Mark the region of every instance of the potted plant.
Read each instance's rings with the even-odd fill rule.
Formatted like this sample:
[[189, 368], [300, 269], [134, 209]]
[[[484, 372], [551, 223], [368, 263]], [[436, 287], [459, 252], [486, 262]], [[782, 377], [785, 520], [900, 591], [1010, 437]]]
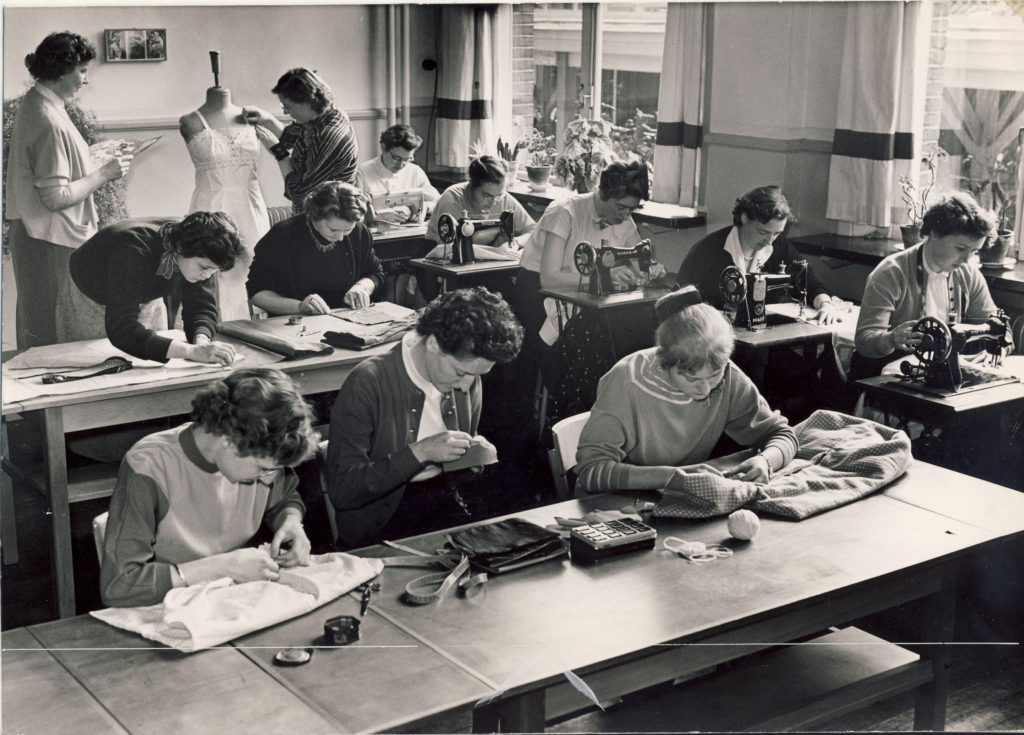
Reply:
[[948, 153], [943, 148], [935, 146], [920, 159], [927, 169], [927, 183], [919, 188], [908, 176], [900, 176], [898, 180], [901, 188], [901, 195], [907, 206], [908, 222], [900, 226], [901, 234], [905, 248], [920, 243], [920, 230], [923, 217], [929, 206], [928, 199], [934, 187], [936, 178], [939, 161], [948, 157]]
[[586, 193], [597, 188], [601, 173], [608, 164], [617, 159], [611, 138], [612, 126], [608, 121], [596, 119], [575, 119], [566, 126], [564, 146], [555, 163], [555, 174], [567, 187], [578, 193]]
[[523, 140], [518, 140], [513, 143], [509, 142], [504, 142], [500, 136], [497, 143], [497, 150], [499, 157], [506, 161], [509, 171], [509, 177], [510, 182], [514, 182], [518, 176], [519, 159], [519, 155], [527, 146], [527, 141]]
[[530, 131], [527, 141], [527, 161], [526, 165], [530, 188], [535, 191], [542, 191], [546, 188], [556, 156], [556, 151], [553, 146], [554, 136], [544, 134], [535, 128]]
[[[1016, 215], [1016, 192], [1012, 189], [1016, 178], [1018, 162], [1010, 156], [1000, 153], [989, 168], [988, 179], [980, 181], [969, 179], [966, 185], [968, 189], [983, 204], [990, 205], [996, 217], [997, 231], [995, 237], [990, 237], [979, 252], [979, 258], [982, 264], [998, 266], [1010, 266], [1013, 261], [1015, 233], [1012, 226]], [[969, 163], [972, 157], [968, 156], [964, 163]], [[988, 198], [984, 196], [988, 189]]]

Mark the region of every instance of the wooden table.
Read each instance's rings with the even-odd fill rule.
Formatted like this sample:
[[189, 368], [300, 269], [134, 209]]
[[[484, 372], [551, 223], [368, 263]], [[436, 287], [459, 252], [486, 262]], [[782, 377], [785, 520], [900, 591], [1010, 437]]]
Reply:
[[[35, 414], [39, 419], [44, 447], [44, 460], [42, 469], [17, 467], [7, 457], [3, 458], [3, 471], [37, 486], [47, 498], [51, 516], [51, 541], [57, 612], [61, 618], [75, 615], [74, 581], [70, 523], [70, 503], [108, 496], [113, 492], [115, 467], [94, 466], [69, 474], [67, 462], [66, 434], [74, 431], [111, 427], [151, 419], [188, 413], [195, 390], [226, 373], [218, 371], [158, 382], [64, 395], [42, 396], [18, 403], [5, 403], [0, 411], [4, 417], [12, 413]], [[290, 375], [304, 395], [337, 390], [354, 366], [372, 355], [391, 349], [393, 345], [387, 344], [360, 352], [337, 349], [330, 355], [273, 364]], [[75, 343], [69, 343], [68, 349], [73, 351]], [[271, 321], [286, 321], [285, 316]]]
[[[763, 393], [770, 388], [766, 384], [766, 375], [772, 359], [771, 353], [774, 348], [789, 347], [799, 349], [802, 360], [806, 365], [805, 375], [817, 374], [818, 346], [828, 347], [832, 345], [833, 333], [829, 328], [804, 321], [792, 321], [790, 317], [769, 311], [767, 315], [768, 325], [763, 329], [754, 332], [747, 327], [734, 326], [736, 349], [734, 359]], [[778, 396], [765, 395], [772, 405]]]
[[404, 261], [424, 256], [435, 244], [425, 238], [427, 224], [404, 226], [393, 226], [385, 233], [376, 232], [371, 230], [374, 250], [380, 260], [386, 264]]
[[430, 258], [413, 258], [408, 262], [411, 268], [433, 275], [437, 278], [442, 293], [450, 289], [457, 288], [461, 285], [472, 285], [474, 276], [498, 274], [505, 274], [510, 275], [519, 271], [520, 265], [519, 260], [480, 260], [465, 264], [457, 264]]
[[833, 233], [820, 233], [789, 237], [789, 242], [802, 253], [819, 256], [833, 257], [874, 267], [885, 257], [905, 249], [901, 240], [878, 239], [837, 235]]
[[[425, 571], [388, 566], [361, 626], [359, 643], [340, 649], [317, 649], [309, 665], [280, 669], [269, 662], [279, 647], [311, 645], [328, 616], [357, 613], [357, 598], [349, 595], [311, 613], [212, 650], [184, 655], [82, 616], [3, 633], [3, 732], [107, 731], [216, 733], [465, 731], [471, 720], [474, 731], [541, 732], [546, 722], [587, 708], [590, 703], [565, 680], [565, 670], [579, 675], [603, 701], [916, 600], [922, 627], [921, 660], [861, 683], [858, 693], [861, 703], [909, 689], [916, 690], [916, 729], [943, 729], [949, 680], [948, 646], [953, 630], [956, 569], [966, 554], [1024, 534], [1024, 494], [917, 461], [908, 473], [880, 493], [797, 523], [763, 516], [761, 532], [751, 544], [729, 540], [723, 517], [705, 521], [657, 520], [658, 535], [731, 544], [735, 556], [708, 564], [692, 564], [660, 548], [623, 555], [586, 568], [562, 559], [492, 577], [475, 596], [449, 596], [428, 606], [411, 606], [400, 601], [405, 584]], [[622, 507], [632, 495], [605, 495], [528, 510], [515, 515], [546, 525], [556, 516], [577, 517], [589, 509]], [[445, 534], [436, 533], [405, 540], [407, 546], [433, 552]], [[362, 550], [364, 555], [385, 556], [400, 553], [382, 546]], [[503, 693], [488, 705], [474, 707], [479, 699], [500, 689]]]

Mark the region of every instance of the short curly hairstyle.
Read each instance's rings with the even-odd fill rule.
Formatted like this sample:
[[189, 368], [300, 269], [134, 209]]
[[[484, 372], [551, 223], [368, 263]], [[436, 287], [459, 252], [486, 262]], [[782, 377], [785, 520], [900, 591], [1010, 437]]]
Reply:
[[313, 425], [313, 412], [288, 376], [275, 368], [248, 368], [234, 371], [223, 379], [210, 383], [199, 391], [192, 400], [191, 418], [195, 425], [211, 434], [224, 437], [232, 443], [241, 457], [255, 456], [271, 458], [281, 466], [294, 466], [313, 456], [320, 439]]
[[304, 200], [304, 212], [310, 222], [322, 221], [328, 218], [335, 217], [357, 224], [363, 220], [367, 212], [367, 204], [366, 199], [362, 191], [353, 185], [340, 181], [325, 181], [314, 187], [307, 195]]
[[468, 169], [469, 184], [473, 187], [477, 187], [484, 183], [504, 184], [508, 173], [508, 168], [504, 160], [490, 155], [483, 155], [470, 161]]
[[26, 67], [33, 78], [40, 81], [55, 81], [79, 66], [90, 62], [96, 58], [96, 50], [84, 37], [68, 31], [51, 33], [41, 42], [33, 53], [29, 53], [25, 58]]
[[732, 211], [734, 225], [738, 227], [742, 225], [741, 215], [746, 215], [749, 220], [753, 220], [765, 224], [772, 220], [787, 220], [796, 221], [792, 210], [780, 187], [776, 185], [769, 185], [756, 188], [748, 192], [738, 199]]
[[198, 211], [187, 215], [182, 221], [168, 222], [161, 227], [160, 232], [166, 249], [182, 257], [191, 258], [205, 258], [216, 264], [221, 271], [230, 271], [245, 251], [236, 226], [230, 216], [223, 212], [212, 212]]
[[601, 172], [598, 191], [602, 200], [619, 199], [632, 196], [644, 200], [649, 199], [649, 173], [646, 165], [641, 159], [629, 162], [615, 161], [610, 164]]
[[271, 92], [298, 104], [309, 104], [316, 113], [321, 113], [333, 104], [334, 97], [330, 88], [322, 78], [314, 71], [300, 67], [287, 70], [278, 80]]
[[996, 232], [997, 221], [993, 213], [981, 207], [971, 195], [965, 192], [956, 192], [947, 196], [928, 209], [922, 218], [921, 235], [943, 237], [950, 235], [964, 235], [973, 239], [994, 236]]
[[514, 359], [521, 348], [524, 331], [503, 298], [483, 287], [453, 290], [443, 294], [426, 306], [418, 321], [416, 332], [425, 337], [433, 335], [444, 352], [463, 360], [475, 358], [482, 358], [497, 363], [507, 363]]
[[410, 125], [402, 124], [396, 124], [383, 131], [379, 139], [380, 145], [386, 150], [397, 147], [401, 147], [410, 152], [417, 150], [422, 144], [423, 140]]
[[657, 357], [662, 368], [667, 370], [675, 368], [688, 373], [696, 373], [707, 367], [720, 368], [728, 362], [734, 350], [734, 332], [732, 326], [722, 312], [707, 303], [698, 303], [686, 307], [662, 321], [656, 330]]

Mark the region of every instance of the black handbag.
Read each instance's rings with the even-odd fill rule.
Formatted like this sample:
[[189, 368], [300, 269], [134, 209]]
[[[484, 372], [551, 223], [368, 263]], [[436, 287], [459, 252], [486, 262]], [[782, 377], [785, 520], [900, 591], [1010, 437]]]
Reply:
[[454, 531], [447, 536], [448, 545], [456, 552], [469, 556], [471, 565], [483, 571], [496, 574], [565, 555], [568, 548], [559, 534], [520, 518], [512, 518]]

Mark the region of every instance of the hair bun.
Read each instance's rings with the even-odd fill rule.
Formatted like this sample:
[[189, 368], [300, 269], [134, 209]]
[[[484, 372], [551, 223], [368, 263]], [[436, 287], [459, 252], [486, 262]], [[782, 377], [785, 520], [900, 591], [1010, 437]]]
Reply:
[[701, 303], [703, 300], [697, 288], [691, 284], [686, 284], [659, 298], [655, 305], [655, 311], [659, 324], [673, 315], [678, 313], [687, 307]]

